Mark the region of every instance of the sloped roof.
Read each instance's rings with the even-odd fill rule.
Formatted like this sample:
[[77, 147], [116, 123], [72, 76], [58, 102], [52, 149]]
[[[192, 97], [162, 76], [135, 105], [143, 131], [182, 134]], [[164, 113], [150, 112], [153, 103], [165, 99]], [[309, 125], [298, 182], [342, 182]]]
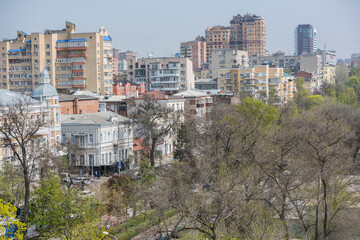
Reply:
[[95, 125], [109, 123], [111, 117], [115, 117], [119, 119], [120, 122], [129, 120], [129, 118], [120, 115], [112, 112], [96, 112], [98, 113], [80, 114], [76, 114], [62, 115], [61, 118], [61, 123], [64, 124], [73, 124], [77, 125], [84, 124], [93, 124]]
[[50, 77], [48, 72], [44, 69], [40, 74], [40, 84], [32, 93], [31, 97], [36, 99], [38, 100], [42, 100], [43, 97], [47, 97], [58, 96], [58, 94], [56, 90], [50, 83]]
[[3, 89], [0, 89], [0, 105], [13, 105], [18, 103], [21, 102], [25, 104], [29, 103], [32, 104], [39, 104], [40, 102], [26, 95], [18, 93]]
[[205, 97], [209, 96], [208, 94], [201, 92], [193, 90], [185, 90], [187, 91], [180, 92], [173, 95], [174, 96], [187, 98], [188, 97]]
[[98, 100], [98, 98], [93, 96], [83, 95], [68, 95], [62, 94], [59, 96], [59, 100], [60, 102], [69, 101], [74, 101], [75, 98], [78, 98], [78, 100]]

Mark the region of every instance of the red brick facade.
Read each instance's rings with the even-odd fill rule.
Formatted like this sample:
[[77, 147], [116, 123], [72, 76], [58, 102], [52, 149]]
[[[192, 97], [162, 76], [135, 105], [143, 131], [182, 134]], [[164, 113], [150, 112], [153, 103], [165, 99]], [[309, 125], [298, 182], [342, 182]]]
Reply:
[[114, 82], [113, 89], [113, 94], [115, 95], [131, 97], [137, 97], [145, 93], [145, 85], [144, 83], [140, 84], [136, 84], [130, 81], [122, 80], [115, 83]]
[[83, 99], [75, 98], [72, 100], [61, 100], [59, 101], [61, 108], [61, 114], [83, 114], [94, 113], [99, 112], [99, 100], [97, 99]]

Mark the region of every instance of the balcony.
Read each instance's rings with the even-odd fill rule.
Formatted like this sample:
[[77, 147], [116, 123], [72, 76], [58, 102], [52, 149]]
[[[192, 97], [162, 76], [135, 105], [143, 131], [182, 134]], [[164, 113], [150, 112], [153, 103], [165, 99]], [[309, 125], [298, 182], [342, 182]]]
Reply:
[[87, 48], [87, 46], [72, 46], [74, 47], [69, 46], [67, 47], [56, 47], [56, 50], [59, 51], [68, 51], [72, 50], [70, 51], [79, 50], [86, 50]]
[[71, 54], [61, 55], [57, 55], [57, 58], [65, 58], [80, 57], [87, 57], [87, 54], [85, 53], [81, 53], [77, 54]]
[[86, 87], [86, 81], [84, 80], [73, 80], [72, 83], [72, 87], [75, 88], [82, 88]]

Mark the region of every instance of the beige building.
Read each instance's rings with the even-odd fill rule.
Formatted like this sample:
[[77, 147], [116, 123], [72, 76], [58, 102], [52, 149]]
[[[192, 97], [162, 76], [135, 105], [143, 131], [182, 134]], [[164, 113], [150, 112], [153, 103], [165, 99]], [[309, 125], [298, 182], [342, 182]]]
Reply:
[[221, 69], [218, 70], [218, 89], [220, 89], [227, 93], [242, 93], [257, 97], [275, 105], [280, 105], [286, 103], [292, 96], [291, 94], [285, 95], [292, 84], [286, 84], [289, 80], [284, 77], [283, 68], [272, 68], [267, 65], [262, 65], [260, 66], [256, 66], [252, 68], [243, 68]]
[[180, 90], [190, 89], [190, 90], [194, 89], [194, 77], [192, 61], [188, 58], [176, 57], [143, 58], [135, 58], [135, 57], [128, 60], [127, 63], [128, 66], [127, 71], [128, 80], [132, 81], [139, 84], [141, 83], [145, 83], [147, 91], [152, 90], [158, 90], [164, 92], [172, 93], [177, 92]]
[[180, 50], [180, 56], [189, 58], [193, 63], [193, 69], [196, 70], [200, 70], [203, 63], [207, 62], [206, 53], [206, 42], [204, 37], [198, 37], [193, 41], [185, 42], [181, 43]]
[[50, 83], [61, 93], [66, 93], [76, 89], [87, 90], [98, 93], [106, 94], [112, 92], [112, 40], [106, 29], [102, 27], [99, 32], [85, 33], [75, 33], [75, 24], [66, 21], [64, 30], [47, 30], [43, 33], [31, 33], [29, 35], [22, 31], [17, 31], [17, 35], [15, 39], [5, 39], [0, 43], [1, 65], [1, 72], [0, 87], [12, 91], [29, 93], [39, 85], [39, 74], [41, 69], [45, 69], [49, 72], [50, 78]]
[[266, 46], [265, 21], [261, 16], [257, 16], [253, 14], [247, 14], [243, 16], [239, 15], [234, 16], [230, 23], [231, 32], [230, 39], [230, 48], [239, 50], [248, 51], [249, 55], [257, 55], [261, 56], [265, 55], [266, 50]]
[[213, 49], [211, 52], [210, 62], [209, 63], [209, 67], [210, 71], [209, 72], [210, 78], [216, 78], [218, 69], [228, 69], [233, 68], [248, 67], [249, 63], [248, 52], [239, 50], [227, 49]]
[[211, 28], [207, 28], [205, 31], [206, 44], [207, 52], [207, 61], [208, 63], [211, 55], [211, 51], [214, 49], [223, 48], [230, 48], [230, 34], [231, 32], [230, 27], [219, 26], [215, 26]]

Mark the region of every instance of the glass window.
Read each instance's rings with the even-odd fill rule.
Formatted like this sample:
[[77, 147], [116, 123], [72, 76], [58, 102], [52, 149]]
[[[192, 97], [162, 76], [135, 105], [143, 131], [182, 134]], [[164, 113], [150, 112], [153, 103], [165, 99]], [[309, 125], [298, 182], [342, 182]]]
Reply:
[[89, 143], [93, 143], [94, 142], [93, 135], [94, 134], [89, 134]]
[[50, 44], [46, 44], [46, 47], [47, 49], [50, 48]]
[[85, 146], [85, 138], [86, 137], [82, 136], [80, 138], [80, 146]]
[[50, 56], [50, 52], [46, 52], [46, 56]]

